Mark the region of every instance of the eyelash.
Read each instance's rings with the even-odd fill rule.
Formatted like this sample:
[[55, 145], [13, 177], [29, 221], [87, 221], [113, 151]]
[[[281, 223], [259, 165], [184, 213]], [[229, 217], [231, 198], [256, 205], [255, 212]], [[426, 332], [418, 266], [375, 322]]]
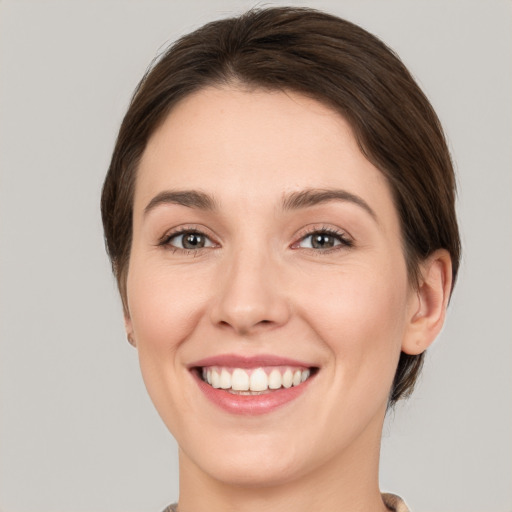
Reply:
[[[197, 235], [201, 236], [210, 241], [212, 239], [202, 231], [195, 228], [191, 228], [183, 227], [184, 228], [179, 228], [171, 233], [164, 235], [157, 245], [163, 247], [167, 250], [171, 251], [172, 253], [179, 252], [185, 255], [197, 255], [203, 249], [208, 249], [212, 247], [204, 247], [196, 249], [189, 249], [176, 247], [170, 244], [171, 240], [180, 236], [187, 235]], [[211, 243], [215, 246], [215, 241]]]
[[338, 240], [339, 244], [327, 249], [303, 248], [318, 255], [329, 254], [338, 250], [350, 248], [354, 246], [354, 241], [350, 238], [349, 238], [345, 232], [329, 227], [323, 226], [325, 227], [313, 227], [301, 236], [299, 240], [292, 245], [292, 249], [298, 249], [300, 243], [301, 243], [308, 238], [318, 234], [330, 236]]
[[[191, 228], [183, 227], [169, 234], [164, 235], [157, 245], [165, 248], [174, 253], [179, 252], [185, 255], [196, 255], [203, 250], [215, 247], [216, 243], [212, 241], [210, 237], [203, 232], [195, 228]], [[319, 234], [333, 237], [339, 241], [339, 244], [327, 249], [303, 248], [316, 254], [327, 254], [345, 248], [350, 248], [354, 246], [353, 240], [347, 237], [346, 233], [329, 227], [316, 227], [309, 230], [301, 236], [299, 240], [291, 245], [291, 249], [300, 249], [299, 244], [309, 237]], [[198, 235], [204, 237], [214, 245], [207, 247], [203, 247], [196, 249], [188, 249], [176, 247], [170, 244], [173, 239], [187, 234]]]

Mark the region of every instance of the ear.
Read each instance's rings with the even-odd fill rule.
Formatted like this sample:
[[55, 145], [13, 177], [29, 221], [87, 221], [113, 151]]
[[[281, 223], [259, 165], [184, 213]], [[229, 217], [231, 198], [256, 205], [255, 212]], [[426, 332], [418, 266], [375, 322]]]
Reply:
[[136, 347], [136, 342], [134, 337], [132, 321], [129, 313], [125, 308], [124, 314], [125, 332], [126, 330], [127, 339], [132, 346]]
[[433, 342], [441, 330], [444, 322], [452, 284], [452, 269], [450, 253], [444, 249], [439, 249], [429, 256], [420, 266], [420, 276], [417, 290], [411, 294], [411, 298], [408, 310], [408, 323], [402, 346], [402, 351], [411, 355], [417, 355], [425, 351]]

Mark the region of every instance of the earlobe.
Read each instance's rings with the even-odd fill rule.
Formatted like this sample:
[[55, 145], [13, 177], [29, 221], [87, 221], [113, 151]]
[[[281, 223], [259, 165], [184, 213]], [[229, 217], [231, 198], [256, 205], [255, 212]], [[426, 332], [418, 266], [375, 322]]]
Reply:
[[415, 295], [411, 298], [407, 330], [402, 345], [402, 351], [411, 355], [418, 355], [427, 349], [433, 342], [441, 330], [444, 323], [447, 305], [451, 291], [452, 277], [451, 257], [448, 251], [440, 248], [427, 258], [420, 266], [420, 278], [418, 288]]
[[128, 312], [125, 311], [124, 316], [125, 329], [127, 337], [128, 342], [133, 346], [136, 347], [136, 342], [133, 333], [133, 328], [131, 318]]

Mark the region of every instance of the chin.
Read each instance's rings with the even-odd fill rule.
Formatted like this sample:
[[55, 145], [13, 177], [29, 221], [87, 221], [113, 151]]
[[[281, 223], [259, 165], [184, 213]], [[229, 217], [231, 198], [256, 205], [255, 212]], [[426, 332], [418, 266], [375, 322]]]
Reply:
[[257, 446], [252, 450], [246, 450], [235, 452], [231, 450], [227, 453], [214, 450], [207, 456], [199, 453], [193, 462], [203, 474], [207, 474], [213, 479], [228, 486], [262, 488], [282, 485], [299, 478], [305, 471], [301, 464], [298, 464], [294, 457], [287, 456], [277, 451], [270, 453], [266, 450], [259, 451]]

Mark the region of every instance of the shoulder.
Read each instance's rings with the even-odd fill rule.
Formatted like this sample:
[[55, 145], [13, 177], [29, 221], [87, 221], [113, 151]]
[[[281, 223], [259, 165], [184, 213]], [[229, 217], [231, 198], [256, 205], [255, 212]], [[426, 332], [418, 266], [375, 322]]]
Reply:
[[[410, 512], [409, 509], [403, 500], [398, 496], [393, 494], [387, 493], [383, 493], [382, 497], [385, 504], [392, 512]], [[162, 512], [177, 512], [177, 504], [171, 504]]]
[[393, 512], [410, 512], [410, 511], [405, 502], [398, 496], [394, 494], [388, 493], [382, 493], [382, 498], [386, 506]]

